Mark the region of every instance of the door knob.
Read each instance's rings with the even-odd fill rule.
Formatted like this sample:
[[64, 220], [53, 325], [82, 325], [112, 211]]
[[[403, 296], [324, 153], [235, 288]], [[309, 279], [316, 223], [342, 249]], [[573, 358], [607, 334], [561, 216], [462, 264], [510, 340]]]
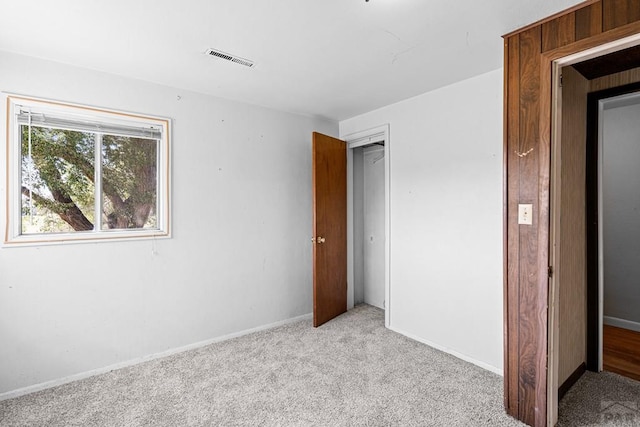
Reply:
[[320, 244], [325, 242], [325, 238], [323, 237], [319, 237], [321, 236], [317, 237], [317, 243], [319, 243]]

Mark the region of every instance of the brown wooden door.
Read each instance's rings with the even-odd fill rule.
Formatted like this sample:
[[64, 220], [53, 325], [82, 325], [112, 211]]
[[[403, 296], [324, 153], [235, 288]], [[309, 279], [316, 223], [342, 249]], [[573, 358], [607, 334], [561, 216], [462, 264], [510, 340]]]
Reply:
[[347, 161], [346, 142], [314, 132], [313, 137], [312, 159], [313, 199], [313, 326], [317, 327], [347, 311], [347, 241], [346, 236], [347, 218]]

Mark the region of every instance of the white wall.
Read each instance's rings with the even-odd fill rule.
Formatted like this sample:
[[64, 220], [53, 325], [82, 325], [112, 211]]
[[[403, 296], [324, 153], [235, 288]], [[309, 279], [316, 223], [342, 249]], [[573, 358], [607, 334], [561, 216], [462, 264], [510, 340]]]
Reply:
[[[46, 61], [0, 52], [0, 90], [10, 92], [173, 118], [172, 159], [173, 238], [155, 241], [84, 244], [0, 249], [0, 394], [55, 380], [309, 313], [312, 308], [311, 247], [311, 131], [337, 135], [337, 123], [266, 109]], [[5, 135], [5, 105], [0, 106], [0, 135]], [[5, 176], [4, 157], [0, 161], [0, 178]], [[3, 177], [0, 189], [2, 201], [6, 191]], [[0, 222], [4, 224], [5, 209], [0, 209]]]
[[340, 134], [345, 135], [390, 123], [391, 237], [391, 329], [433, 345], [497, 372], [502, 372], [503, 361], [502, 340], [502, 143], [502, 100], [503, 70], [495, 71], [341, 122]]
[[[640, 161], [640, 105], [636, 99], [636, 103], [603, 110], [602, 149], [602, 197], [603, 205], [604, 307], [605, 322], [632, 328], [634, 325], [615, 324], [616, 319], [635, 323], [635, 329], [640, 327], [640, 171], [638, 165]], [[607, 322], [607, 318], [614, 318], [613, 322]]]
[[353, 206], [353, 270], [353, 305], [361, 304], [365, 302], [364, 263], [364, 245], [365, 241], [364, 226], [364, 156], [364, 149], [362, 147], [351, 150], [352, 160], [352, 170], [353, 184], [352, 188]]
[[384, 147], [377, 146], [363, 148], [364, 158], [364, 192], [363, 202], [364, 206], [363, 231], [364, 289], [364, 302], [382, 309], [385, 305], [385, 184]]

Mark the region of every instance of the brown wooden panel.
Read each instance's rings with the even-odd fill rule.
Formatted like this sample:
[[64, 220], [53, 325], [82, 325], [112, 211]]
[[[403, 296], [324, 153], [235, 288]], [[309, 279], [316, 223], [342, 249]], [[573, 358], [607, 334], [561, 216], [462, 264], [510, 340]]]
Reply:
[[598, 2], [578, 10], [575, 13], [575, 40], [581, 40], [602, 33], [602, 2]]
[[603, 31], [607, 31], [626, 24], [627, 4], [627, 0], [602, 0], [603, 7]]
[[590, 92], [594, 92], [628, 84], [640, 82], [640, 67], [634, 69], [606, 76], [596, 79], [590, 81]]
[[545, 53], [549, 61], [553, 61], [582, 51], [600, 46], [604, 44], [620, 40], [630, 36], [634, 36], [640, 33], [640, 20], [609, 31], [601, 33], [585, 39], [579, 40], [566, 46], [560, 47], [552, 51]]
[[637, 22], [635, 21], [640, 21], [640, 1], [634, 0], [628, 0], [628, 23]]
[[558, 18], [558, 42], [557, 47], [564, 46], [575, 41], [575, 12], [574, 12]]
[[[519, 145], [520, 133], [519, 114], [508, 114], [507, 123], [507, 146], [505, 150], [505, 156], [507, 160], [507, 201], [508, 205], [507, 216], [507, 255], [508, 259], [507, 270], [507, 309], [506, 314], [508, 339], [505, 343], [508, 355], [505, 361], [505, 396], [507, 412], [511, 415], [518, 418], [519, 399], [518, 395], [519, 373], [518, 345], [519, 315], [518, 311], [519, 301], [519, 272], [518, 268], [519, 250], [519, 227], [517, 221], [517, 207], [519, 196], [519, 158], [516, 153]], [[508, 38], [506, 63], [507, 67], [507, 79], [506, 103], [507, 111], [519, 111], [520, 101], [520, 59], [519, 36]]]
[[557, 19], [541, 24], [542, 34], [542, 52], [545, 52], [554, 49], [558, 47], [558, 19]]
[[559, 290], [559, 358], [558, 383], [562, 385], [582, 365], [586, 363], [586, 245], [585, 237], [586, 223], [585, 209], [586, 199], [586, 162], [587, 94], [589, 87], [589, 82], [571, 66], [563, 68], [561, 159], [561, 185], [559, 245], [559, 266], [558, 270]]
[[600, 3], [602, 0], [586, 0], [576, 5], [564, 10], [545, 18], [526, 26], [510, 32], [502, 36], [506, 39], [508, 38], [529, 30], [533, 28], [538, 27], [547, 22], [552, 21], [559, 17], [575, 12], [589, 6], [593, 4]]
[[534, 410], [536, 415], [535, 426], [545, 426], [547, 422], [547, 394], [548, 336], [548, 307], [549, 297], [548, 293], [549, 285], [548, 269], [549, 264], [550, 202], [551, 133], [551, 121], [550, 117], [551, 107], [552, 79], [550, 63], [543, 54], [539, 57], [539, 108], [538, 115], [539, 119], [538, 166], [537, 186], [538, 194], [538, 216], [536, 265], [537, 270], [535, 291], [536, 295], [535, 322], [534, 328], [537, 335], [535, 363], [536, 378]]
[[559, 17], [551, 21], [542, 24], [542, 52], [545, 52], [566, 45], [575, 41], [575, 12]]
[[538, 162], [540, 103], [540, 73], [541, 27], [535, 27], [520, 34], [520, 136], [517, 150], [519, 154], [519, 203], [529, 203], [533, 205], [534, 217], [533, 225], [519, 225], [519, 347], [518, 351], [519, 363], [519, 418], [529, 425], [535, 425], [537, 415], [546, 417], [546, 414], [539, 414], [535, 406], [536, 399], [537, 363], [539, 339], [538, 322], [538, 294], [537, 290], [538, 268], [537, 258], [538, 228], [537, 214], [539, 207], [538, 198], [539, 194], [538, 183], [539, 166]]
[[602, 0], [603, 16], [603, 30], [606, 31], [617, 28], [630, 23], [640, 20], [640, 0]]

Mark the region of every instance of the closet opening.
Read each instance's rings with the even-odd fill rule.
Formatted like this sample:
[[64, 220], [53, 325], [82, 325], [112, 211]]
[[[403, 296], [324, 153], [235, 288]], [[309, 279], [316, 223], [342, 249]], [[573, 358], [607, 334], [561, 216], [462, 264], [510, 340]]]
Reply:
[[389, 125], [382, 126], [345, 136], [347, 144], [347, 243], [348, 264], [347, 268], [348, 282], [348, 309], [360, 304], [367, 304], [385, 310], [385, 327], [389, 328], [391, 323], [390, 278], [390, 228]]
[[384, 257], [385, 239], [384, 202], [384, 142], [377, 142], [352, 149], [353, 163], [353, 231], [354, 253], [354, 305], [366, 304], [385, 309]]

